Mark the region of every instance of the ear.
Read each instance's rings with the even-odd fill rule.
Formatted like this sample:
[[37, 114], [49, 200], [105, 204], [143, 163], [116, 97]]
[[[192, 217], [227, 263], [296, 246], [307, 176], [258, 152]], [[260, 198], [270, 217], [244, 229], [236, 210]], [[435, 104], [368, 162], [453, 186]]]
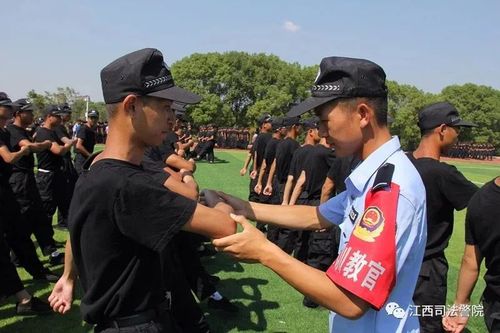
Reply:
[[134, 95], [128, 95], [123, 101], [123, 105], [124, 111], [128, 113], [132, 118], [134, 118], [136, 114], [136, 105], [139, 99], [138, 96]]
[[356, 110], [360, 118], [360, 128], [364, 128], [369, 125], [369, 124], [371, 120], [375, 115], [374, 116], [374, 111], [368, 104], [364, 103], [359, 103], [357, 106], [357, 110]]

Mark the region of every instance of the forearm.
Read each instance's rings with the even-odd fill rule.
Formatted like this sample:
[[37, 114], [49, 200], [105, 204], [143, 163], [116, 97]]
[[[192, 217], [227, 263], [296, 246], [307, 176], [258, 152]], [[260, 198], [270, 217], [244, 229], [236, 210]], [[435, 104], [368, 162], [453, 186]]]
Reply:
[[324, 272], [309, 266], [282, 251], [274, 244], [268, 242], [265, 250], [260, 261], [264, 265], [272, 270], [299, 292], [312, 299], [326, 308], [331, 310], [345, 317], [353, 319], [357, 318], [363, 314], [368, 307], [365, 302], [348, 292], [340, 288], [328, 278]]
[[304, 182], [299, 179], [296, 184], [292, 193], [289, 203], [289, 205], [295, 205], [302, 192], [304, 186]]
[[258, 182], [256, 183], [262, 185], [262, 183], [266, 167], [266, 162], [267, 161], [263, 160], [259, 173], [258, 178]]
[[87, 158], [91, 155], [85, 148], [85, 147], [78, 145], [80, 146], [76, 146], [76, 148], [77, 152], [84, 156], [86, 158]]
[[71, 244], [69, 237], [66, 242], [65, 249], [64, 266], [63, 277], [73, 281], [77, 278], [77, 272], [76, 267], [74, 263]]
[[276, 160], [275, 158], [271, 166], [269, 173], [267, 182], [267, 186], [271, 186], [272, 185], [272, 181], [275, 173], [276, 167]]
[[295, 229], [317, 230], [329, 227], [329, 225], [322, 225], [319, 219], [316, 211], [316, 207], [300, 205], [294, 206], [270, 205], [256, 203], [250, 202], [251, 207], [253, 212], [253, 216], [248, 216], [248, 218], [261, 222], [271, 224], [280, 227]]
[[329, 200], [330, 197], [332, 192], [333, 192], [335, 186], [333, 181], [329, 178], [327, 177], [322, 187], [321, 195], [320, 199], [320, 203], [323, 203]]
[[479, 269], [466, 261], [463, 261], [460, 269], [457, 287], [457, 292], [455, 302], [457, 304], [469, 304], [471, 295], [477, 281], [479, 274]]
[[287, 205], [289, 204], [290, 197], [290, 193], [292, 189], [293, 181], [293, 176], [288, 175], [287, 182], [286, 182], [283, 194], [283, 199], [282, 204]]

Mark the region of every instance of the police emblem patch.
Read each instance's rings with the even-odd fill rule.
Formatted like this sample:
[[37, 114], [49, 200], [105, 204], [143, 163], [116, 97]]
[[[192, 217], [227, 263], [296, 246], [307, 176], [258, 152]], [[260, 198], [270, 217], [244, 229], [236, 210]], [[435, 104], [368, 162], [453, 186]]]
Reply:
[[380, 235], [383, 230], [385, 220], [382, 211], [378, 207], [374, 206], [369, 206], [364, 212], [360, 221], [352, 233], [358, 238], [365, 241], [370, 242], [374, 242], [376, 237]]

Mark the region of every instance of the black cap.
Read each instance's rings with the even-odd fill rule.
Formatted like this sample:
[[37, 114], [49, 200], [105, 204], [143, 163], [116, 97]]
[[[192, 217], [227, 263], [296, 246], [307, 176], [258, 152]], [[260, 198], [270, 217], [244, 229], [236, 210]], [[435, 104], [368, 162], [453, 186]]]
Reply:
[[319, 128], [319, 118], [317, 117], [312, 117], [314, 118], [304, 119], [301, 122], [302, 126], [306, 129], [315, 129]]
[[283, 120], [283, 126], [286, 127], [290, 127], [294, 125], [301, 125], [301, 121], [299, 117], [285, 117]]
[[266, 114], [261, 115], [257, 120], [258, 125], [260, 126], [265, 123], [271, 123], [273, 119], [271, 115], [268, 113], [264, 113]]
[[153, 48], [146, 48], [128, 54], [117, 59], [102, 69], [101, 74], [102, 87], [105, 103], [109, 104], [121, 102], [127, 95], [132, 94], [151, 96], [191, 104], [198, 103], [202, 97], [174, 85], [174, 81], [170, 69], [164, 61], [162, 53], [158, 50]]
[[386, 97], [388, 91], [385, 82], [386, 75], [383, 69], [378, 65], [368, 60], [342, 57], [328, 57], [322, 59], [317, 77], [311, 91], [312, 96], [301, 103], [293, 107], [287, 114], [287, 116], [298, 116], [321, 105], [333, 100], [340, 98], [365, 97]]
[[67, 114], [72, 113], [72, 109], [69, 105], [68, 103], [63, 103], [60, 107], [62, 113], [63, 113]]
[[33, 105], [29, 100], [25, 98], [21, 98], [21, 99], [16, 100], [13, 104], [17, 105], [16, 112], [33, 111], [34, 111], [34, 109]]
[[182, 112], [182, 113], [186, 112], [186, 104], [181, 103], [177, 102], [175, 102], [171, 104], [171, 109], [177, 112]]
[[61, 116], [61, 115], [66, 113], [57, 105], [47, 105], [44, 111], [44, 116], [52, 115], [55, 116]]
[[422, 109], [419, 113], [418, 118], [418, 125], [421, 130], [426, 130], [435, 128], [443, 124], [450, 126], [476, 127], [477, 125], [471, 122], [463, 120], [460, 117], [457, 109], [451, 103], [447, 102], [439, 102], [427, 106]]
[[11, 107], [15, 105], [5, 92], [0, 92], [0, 106], [4, 106]]
[[92, 109], [90, 110], [86, 113], [86, 117], [89, 118], [99, 118], [99, 114], [97, 110]]
[[279, 130], [280, 128], [284, 127], [283, 122], [284, 119], [282, 118], [273, 118], [271, 123], [272, 125], [272, 129], [275, 131]]

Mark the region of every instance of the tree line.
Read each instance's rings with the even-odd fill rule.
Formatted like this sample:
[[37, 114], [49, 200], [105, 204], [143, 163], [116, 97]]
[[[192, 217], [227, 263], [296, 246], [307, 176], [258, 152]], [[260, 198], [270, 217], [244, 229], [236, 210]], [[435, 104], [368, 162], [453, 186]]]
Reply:
[[[197, 125], [212, 123], [224, 127], [234, 126], [254, 128], [256, 119], [264, 112], [277, 116], [282, 116], [296, 103], [307, 97], [318, 68], [317, 66], [303, 66], [297, 63], [288, 63], [273, 55], [231, 51], [223, 53], [195, 53], [174, 63], [171, 68], [176, 84], [204, 96], [202, 102], [189, 108], [188, 117]], [[390, 130], [400, 137], [403, 147], [410, 150], [415, 148], [418, 143], [420, 135], [417, 125], [417, 114], [421, 108], [433, 102], [446, 100], [454, 104], [459, 111], [462, 118], [475, 122], [479, 127], [462, 131], [459, 140], [480, 143], [491, 143], [500, 150], [500, 91], [491, 87], [471, 83], [446, 86], [440, 93], [434, 94], [423, 91], [411, 85], [401, 84], [395, 81], [388, 81], [389, 97], [389, 114], [394, 120]], [[38, 93], [32, 90], [27, 94], [39, 111], [47, 104], [55, 103], [59, 104], [66, 103], [70, 104], [74, 113], [73, 119], [83, 119], [87, 102], [73, 88], [65, 87], [53, 92]], [[105, 103], [90, 101], [89, 108], [98, 110], [105, 120]]]

